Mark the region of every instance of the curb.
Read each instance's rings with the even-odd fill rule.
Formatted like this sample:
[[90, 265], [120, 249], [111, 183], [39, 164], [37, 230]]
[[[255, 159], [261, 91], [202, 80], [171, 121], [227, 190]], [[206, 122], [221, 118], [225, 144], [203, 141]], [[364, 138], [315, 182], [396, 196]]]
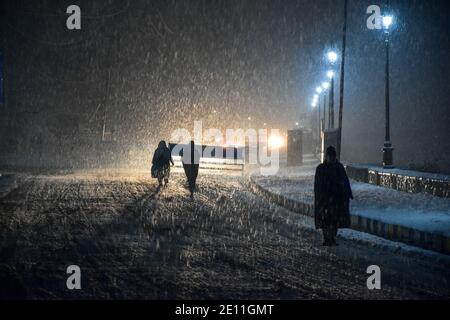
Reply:
[[[450, 237], [439, 234], [430, 233], [398, 225], [386, 223], [381, 221], [351, 214], [351, 229], [375, 235], [389, 240], [396, 241], [445, 254], [450, 256]], [[314, 205], [305, 203], [291, 199], [279, 194], [276, 194], [256, 183], [251, 176], [249, 178], [251, 190], [255, 193], [262, 195], [271, 202], [284, 207], [293, 212], [305, 215], [310, 217], [314, 217]]]

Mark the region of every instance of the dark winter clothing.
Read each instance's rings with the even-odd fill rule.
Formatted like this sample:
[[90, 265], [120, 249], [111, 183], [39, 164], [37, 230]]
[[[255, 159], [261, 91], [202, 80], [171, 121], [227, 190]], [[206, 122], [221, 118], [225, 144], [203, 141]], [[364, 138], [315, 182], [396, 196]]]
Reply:
[[157, 178], [160, 184], [162, 184], [163, 178], [167, 185], [170, 174], [170, 164], [174, 164], [170, 151], [165, 142], [166, 141], [161, 141], [158, 146], [154, 153], [152, 161], [152, 165], [151, 174], [153, 178]]
[[333, 245], [337, 245], [336, 241], [337, 233], [338, 230], [336, 226], [337, 225], [331, 224], [327, 226], [325, 226], [322, 228], [324, 241], [323, 244], [324, 245], [328, 246]]
[[316, 170], [314, 186], [315, 202], [314, 208], [315, 212], [315, 225], [317, 229], [323, 229], [324, 233], [325, 242], [335, 242], [336, 233], [338, 228], [350, 228], [349, 198], [353, 199], [351, 187], [345, 169], [341, 163], [336, 160], [319, 164]]
[[196, 148], [193, 141], [191, 141], [188, 148], [182, 150], [182, 155], [181, 153], [183, 166], [188, 182], [189, 188], [192, 197], [196, 187], [196, 181], [198, 174], [199, 169], [200, 153]]

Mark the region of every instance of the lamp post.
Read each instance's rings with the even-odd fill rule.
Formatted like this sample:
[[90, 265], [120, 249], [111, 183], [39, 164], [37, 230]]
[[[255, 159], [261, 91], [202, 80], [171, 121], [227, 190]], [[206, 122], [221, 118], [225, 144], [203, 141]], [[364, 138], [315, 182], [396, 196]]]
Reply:
[[[330, 94], [329, 100], [330, 98], [329, 107], [329, 128], [334, 128], [334, 71], [330, 69], [327, 73], [327, 77], [330, 79], [331, 85], [330, 91], [329, 96]], [[338, 58], [338, 54], [334, 51], [330, 51], [327, 55], [328, 60], [330, 64], [334, 67], [335, 64]]]
[[[318, 101], [315, 99], [314, 99], [311, 105], [314, 110], [317, 107]], [[315, 122], [313, 119], [311, 125], [311, 127], [313, 131], [314, 123]], [[320, 127], [319, 129], [316, 131], [320, 131]], [[310, 118], [312, 119], [315, 117]], [[317, 96], [319, 95], [314, 95]], [[318, 126], [319, 128], [319, 123]]]
[[393, 16], [383, 16], [382, 21], [383, 26], [385, 35], [386, 63], [385, 68], [385, 140], [383, 148], [383, 168], [393, 168], [393, 151], [394, 149], [390, 140], [390, 95], [389, 72], [389, 50], [390, 46], [389, 41], [389, 29], [393, 22]]
[[330, 70], [330, 71], [327, 72], [327, 76], [330, 80], [331, 85], [330, 86], [330, 94], [329, 100], [330, 98], [329, 105], [329, 128], [334, 128], [334, 83], [334, 72]]
[[342, 51], [341, 58], [340, 81], [340, 88], [339, 107], [338, 124], [339, 134], [337, 150], [337, 158], [340, 159], [341, 152], [342, 138], [342, 122], [343, 114], [344, 94], [344, 90], [345, 68], [346, 46], [347, 24], [348, 10], [348, 0], [344, 0], [344, 20], [342, 34]]
[[321, 94], [323, 91], [322, 86], [321, 88], [320, 86], [316, 88], [316, 92], [314, 104], [318, 106], [317, 121], [318, 119], [318, 140], [319, 146], [320, 146], [322, 126], [321, 117]]
[[318, 95], [318, 109], [319, 119], [319, 138], [320, 140], [321, 131], [323, 130], [321, 118], [321, 103], [320, 105], [321, 99], [320, 100], [322, 91], [323, 93], [323, 89], [322, 87], [318, 87], [317, 86], [316, 91]]
[[330, 85], [328, 82], [323, 82], [322, 85], [324, 95], [323, 100], [323, 111], [322, 122], [322, 126], [323, 130], [325, 130], [326, 116], [326, 109], [327, 111], [326, 104], [326, 94], [325, 94], [328, 89], [329, 89]]
[[[317, 135], [318, 133], [317, 143], [319, 143], [320, 139], [320, 122], [319, 120], [320, 116], [318, 112], [317, 114]], [[315, 94], [314, 99], [312, 103], [312, 108], [315, 109], [317, 107], [318, 103], [319, 95], [317, 94]], [[316, 147], [316, 153], [318, 149], [318, 148], [317, 144]], [[318, 107], [317, 110], [319, 109]]]

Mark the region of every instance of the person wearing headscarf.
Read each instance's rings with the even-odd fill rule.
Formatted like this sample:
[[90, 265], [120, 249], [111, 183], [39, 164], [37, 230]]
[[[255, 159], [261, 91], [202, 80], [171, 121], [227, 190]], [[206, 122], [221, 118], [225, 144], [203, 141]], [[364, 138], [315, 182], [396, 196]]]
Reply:
[[174, 164], [170, 150], [167, 146], [166, 141], [160, 141], [157, 148], [154, 152], [152, 163], [151, 174], [153, 178], [157, 178], [160, 186], [162, 186], [164, 180], [164, 184], [167, 185], [169, 180], [170, 174], [170, 164], [174, 165]]
[[323, 245], [328, 246], [333, 246], [337, 245], [336, 239], [338, 228], [350, 228], [350, 218], [349, 203], [353, 196], [349, 180], [344, 167], [337, 159], [336, 155], [336, 151], [334, 147], [328, 147], [326, 151], [326, 160], [316, 168], [314, 183], [314, 193], [315, 197], [314, 201], [315, 229], [322, 229], [323, 233]]

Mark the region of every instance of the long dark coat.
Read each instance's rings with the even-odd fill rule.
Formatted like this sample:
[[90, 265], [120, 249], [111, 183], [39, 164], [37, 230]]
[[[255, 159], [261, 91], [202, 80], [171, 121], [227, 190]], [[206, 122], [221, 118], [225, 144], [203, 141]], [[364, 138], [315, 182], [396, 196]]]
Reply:
[[188, 181], [190, 191], [194, 193], [197, 178], [199, 170], [199, 164], [201, 155], [192, 142], [189, 145], [190, 148], [186, 150], [184, 149], [181, 150], [181, 154], [183, 167]]
[[160, 144], [154, 153], [152, 161], [152, 165], [151, 174], [153, 178], [163, 179], [164, 178], [168, 179], [170, 175], [170, 164], [173, 162], [170, 150], [165, 145]]
[[342, 164], [337, 161], [333, 162], [320, 164], [316, 169], [314, 186], [315, 202], [314, 210], [315, 212], [315, 224], [317, 230], [328, 226], [335, 226], [338, 228], [350, 228], [349, 198], [353, 199], [353, 195], [347, 174]]

